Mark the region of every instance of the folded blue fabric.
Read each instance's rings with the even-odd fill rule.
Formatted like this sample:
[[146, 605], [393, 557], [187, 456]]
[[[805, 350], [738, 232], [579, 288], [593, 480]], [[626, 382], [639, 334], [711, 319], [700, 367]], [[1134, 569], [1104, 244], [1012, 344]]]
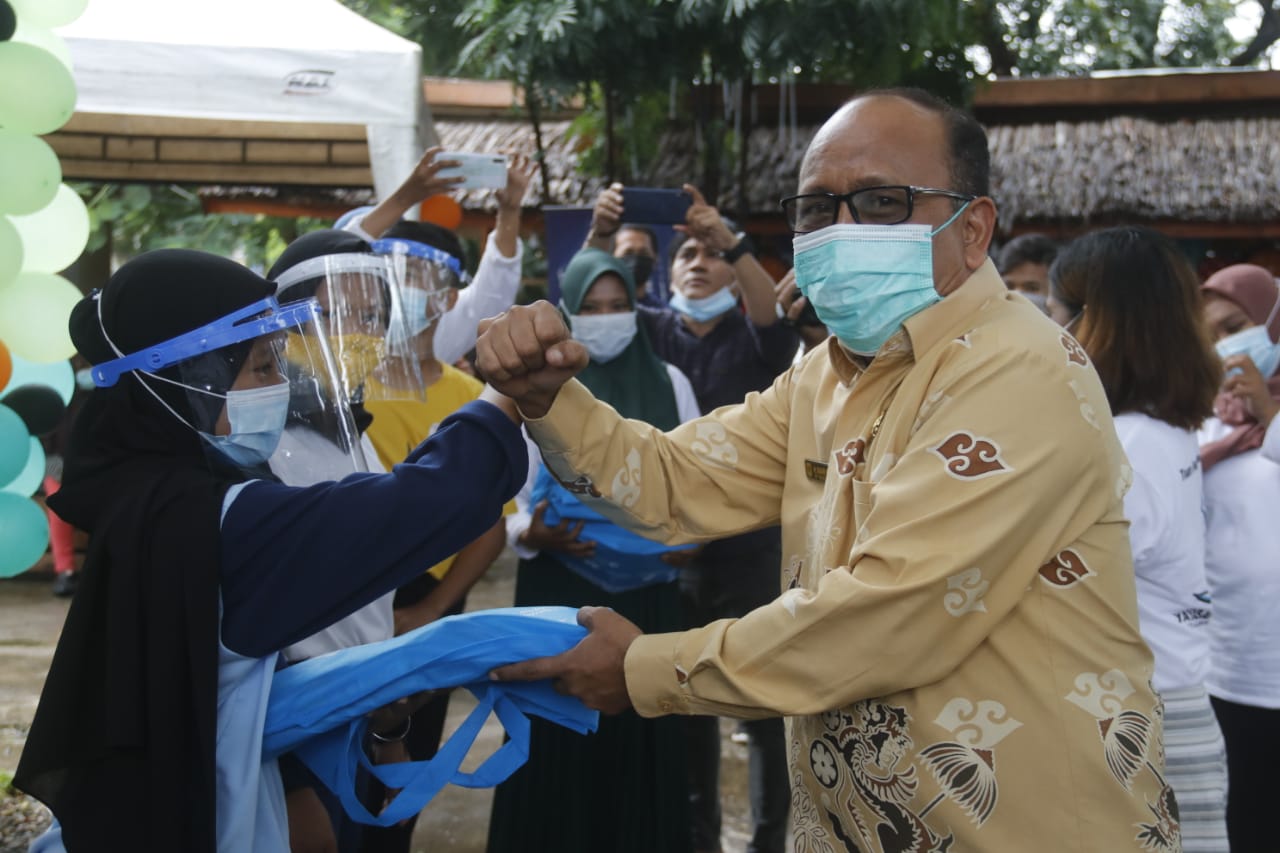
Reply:
[[581, 557], [557, 551], [554, 557], [580, 576], [609, 592], [616, 593], [672, 581], [678, 577], [678, 569], [664, 562], [660, 557], [667, 552], [690, 549], [696, 546], [672, 546], [641, 536], [614, 523], [585, 504], [557, 482], [543, 465], [539, 470], [530, 497], [531, 506], [546, 499], [548, 505], [543, 516], [544, 523], [551, 527], [567, 519], [571, 525], [584, 522], [578, 538], [596, 543], [595, 553], [590, 557]]
[[[269, 699], [264, 736], [264, 761], [292, 750], [339, 798], [348, 814], [359, 822], [387, 826], [418, 813], [447, 783], [486, 788], [504, 780], [528, 759], [529, 713], [584, 734], [596, 730], [599, 716], [576, 699], [556, 693], [549, 682], [499, 683], [488, 680], [489, 670], [505, 664], [564, 652], [579, 642], [587, 633], [576, 621], [577, 609], [565, 607], [523, 607], [481, 611], [448, 617], [391, 640], [346, 649], [299, 663], [275, 674]], [[469, 689], [479, 704], [431, 760], [372, 766], [363, 748], [368, 713], [415, 692], [459, 686]], [[474, 771], [464, 774], [459, 767], [490, 713], [495, 713], [510, 739]], [[354, 786], [359, 765], [400, 793], [376, 816], [360, 802]]]

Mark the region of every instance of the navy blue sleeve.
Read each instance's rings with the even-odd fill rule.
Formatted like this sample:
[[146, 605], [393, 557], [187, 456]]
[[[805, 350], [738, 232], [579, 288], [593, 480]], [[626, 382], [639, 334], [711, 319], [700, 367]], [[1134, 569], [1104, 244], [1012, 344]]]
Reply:
[[468, 404], [443, 422], [437, 431], [388, 474], [355, 474], [338, 481], [299, 488], [263, 481], [251, 483], [234, 499], [223, 520], [221, 570], [223, 644], [235, 652], [256, 658], [307, 637], [407, 582], [489, 530], [501, 516], [503, 505], [518, 492], [527, 474], [527, 450], [518, 427], [494, 405], [479, 401]]
[[798, 333], [791, 327], [781, 322], [776, 322], [767, 326], [759, 326], [747, 321], [757, 342], [758, 350], [762, 359], [775, 376], [787, 370], [792, 364], [800, 342]]

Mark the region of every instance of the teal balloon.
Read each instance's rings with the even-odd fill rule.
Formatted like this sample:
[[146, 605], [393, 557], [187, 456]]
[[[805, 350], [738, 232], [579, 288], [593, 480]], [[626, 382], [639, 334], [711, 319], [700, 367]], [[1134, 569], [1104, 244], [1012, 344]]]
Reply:
[[47, 516], [39, 504], [27, 497], [7, 492], [0, 491], [0, 577], [13, 577], [29, 569], [45, 554], [49, 544], [49, 532]]
[[80, 196], [65, 183], [58, 188], [53, 200], [41, 210], [25, 215], [15, 215], [9, 218], [21, 237], [24, 250], [23, 271], [55, 273], [64, 270], [77, 260], [83, 251], [89, 237], [90, 223], [88, 211]]
[[22, 386], [35, 385], [49, 386], [58, 392], [64, 404], [69, 405], [76, 386], [74, 371], [69, 360], [45, 363], [33, 362], [11, 353], [12, 375], [9, 381], [0, 392], [0, 397]]
[[0, 126], [33, 134], [46, 134], [57, 130], [71, 118], [76, 101], [76, 86], [71, 70], [54, 54], [43, 48], [27, 43], [11, 40], [0, 44], [0, 80], [7, 81], [0, 89]]
[[17, 477], [26, 466], [30, 451], [30, 435], [21, 417], [7, 406], [0, 404], [0, 483], [8, 483]]
[[22, 268], [25, 254], [22, 238], [13, 222], [6, 216], [0, 216], [0, 288], [13, 280]]
[[84, 11], [89, 0], [10, 0], [20, 22], [29, 22], [38, 26], [51, 28], [64, 26], [76, 20]]
[[[37, 211], [46, 206], [53, 200], [62, 181], [61, 167], [57, 155], [45, 141], [29, 133], [8, 129], [4, 114], [0, 111], [0, 214], [25, 214]], [[1, 89], [10, 88], [7, 83]]]
[[9, 483], [0, 487], [0, 491], [19, 495], [23, 497], [31, 497], [42, 484], [45, 475], [46, 455], [39, 439], [32, 437], [30, 441], [28, 460], [23, 470]]
[[54, 362], [68, 359], [76, 352], [67, 327], [72, 309], [82, 298], [80, 291], [67, 280], [53, 273], [21, 272], [13, 282], [0, 289], [0, 340], [4, 341], [11, 354], [33, 362]]

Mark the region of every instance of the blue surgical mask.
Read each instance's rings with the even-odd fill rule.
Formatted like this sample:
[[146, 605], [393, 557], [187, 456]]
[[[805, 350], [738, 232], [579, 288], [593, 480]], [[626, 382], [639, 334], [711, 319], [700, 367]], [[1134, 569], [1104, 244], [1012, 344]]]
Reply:
[[593, 361], [599, 363], [606, 363], [617, 357], [632, 341], [636, 334], [636, 312], [630, 311], [617, 313], [582, 315], [571, 315], [570, 322], [573, 338], [583, 344]]
[[726, 286], [710, 296], [699, 298], [690, 298], [679, 292], [673, 293], [669, 301], [671, 308], [697, 322], [706, 322], [720, 316], [737, 307], [737, 299], [730, 287]]
[[822, 321], [847, 348], [860, 355], [873, 356], [909, 317], [941, 300], [933, 285], [932, 238], [953, 223], [967, 204], [934, 231], [923, 225], [890, 225], [837, 224], [794, 238], [795, 281]]
[[1264, 378], [1270, 377], [1280, 365], [1280, 344], [1272, 342], [1266, 324], [1252, 327], [1231, 335], [1217, 342], [1215, 347], [1220, 357], [1224, 360], [1234, 355], [1243, 354], [1248, 356]]
[[388, 330], [386, 339], [388, 348], [397, 347], [412, 339], [430, 327], [443, 313], [440, 309], [444, 295], [437, 291], [433, 292], [414, 287], [402, 287], [399, 291], [399, 304], [397, 313], [403, 315], [403, 321], [397, 316], [393, 315]]
[[203, 438], [236, 464], [247, 467], [255, 466], [266, 462], [276, 450], [283, 432], [289, 411], [290, 387], [286, 381], [278, 384], [252, 389], [228, 391], [225, 398], [230, 434], [223, 436], [200, 432]]

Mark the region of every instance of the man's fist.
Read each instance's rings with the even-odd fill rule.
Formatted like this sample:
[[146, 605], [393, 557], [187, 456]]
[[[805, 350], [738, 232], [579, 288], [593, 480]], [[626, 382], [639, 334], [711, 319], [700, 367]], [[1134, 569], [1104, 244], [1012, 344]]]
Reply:
[[498, 316], [480, 322], [476, 350], [476, 367], [481, 376], [496, 390], [515, 400], [521, 411], [528, 418], [541, 418], [551, 406], [560, 387], [588, 364], [589, 356], [584, 347], [573, 339], [558, 310], [545, 300], [526, 306], [516, 306]]

